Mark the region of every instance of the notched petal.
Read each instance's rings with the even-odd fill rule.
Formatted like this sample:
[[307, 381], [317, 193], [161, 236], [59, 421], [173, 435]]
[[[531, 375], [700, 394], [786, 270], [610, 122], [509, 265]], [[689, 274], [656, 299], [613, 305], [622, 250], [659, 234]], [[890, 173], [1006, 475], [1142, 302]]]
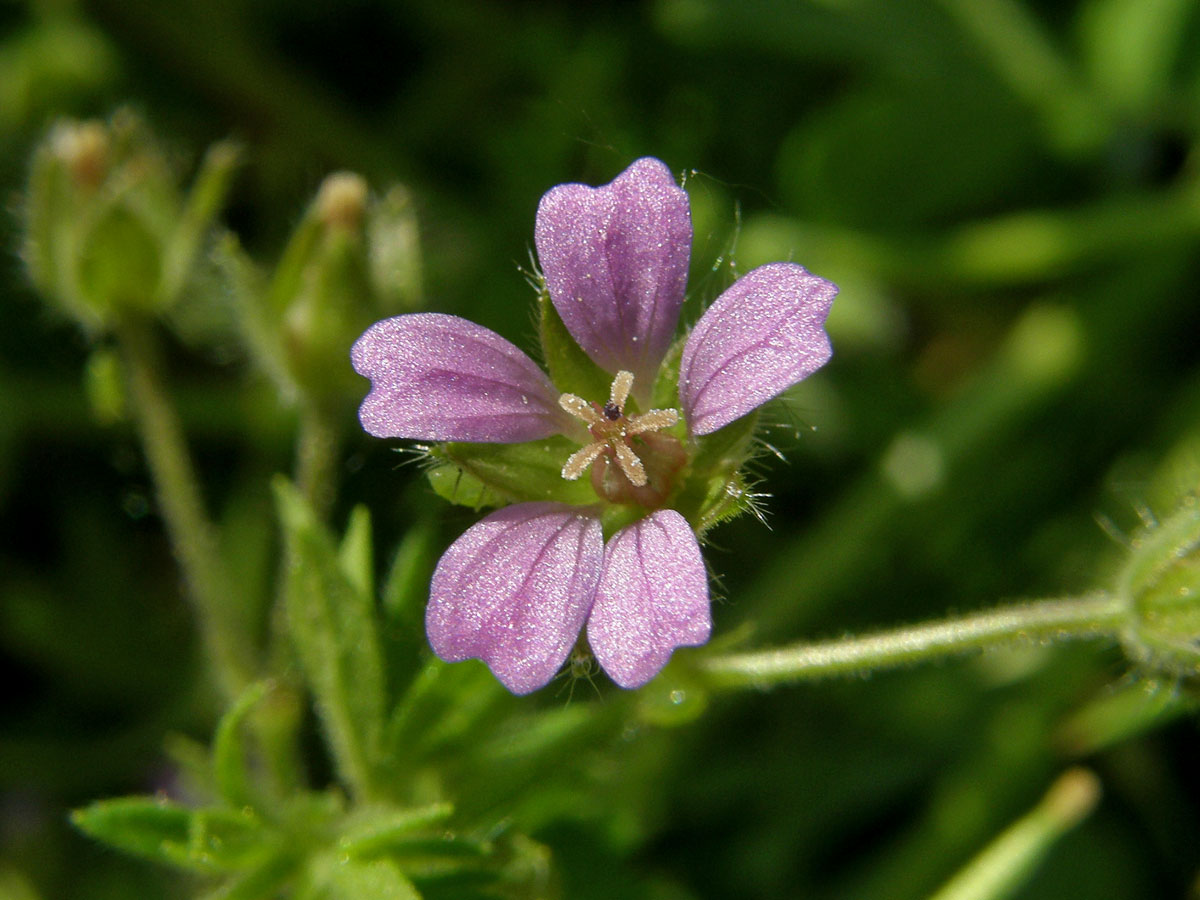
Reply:
[[610, 184], [595, 188], [580, 184], [565, 184], [552, 189], [541, 199], [534, 236], [541, 266], [552, 301], [567, 329], [592, 360], [611, 374], [626, 369], [634, 374], [642, 391], [650, 391], [659, 364], [674, 334], [684, 296], [692, 235], [689, 200], [664, 164], [655, 158], [638, 159]]
[[824, 324], [838, 287], [796, 264], [774, 263], [756, 268], [727, 289], [704, 314], [686, 341], [681, 360], [679, 387], [680, 401], [692, 435], [710, 434], [746, 414], [820, 368], [832, 355]]
[[702, 645], [712, 633], [707, 577], [697, 540], [686, 520], [676, 511], [664, 508], [613, 535], [605, 551], [604, 568], [587, 627], [588, 641], [600, 665], [620, 687], [637, 689], [659, 673], [676, 647]]
[[358, 411], [364, 430], [375, 436], [424, 440], [513, 443], [543, 439], [572, 426], [557, 404], [557, 392], [537, 365], [516, 346], [490, 330], [459, 317], [429, 312], [399, 316], [376, 323], [359, 338], [350, 352], [355, 370], [370, 379], [373, 387]]
[[434, 573], [426, 616], [427, 635], [434, 652], [447, 663], [480, 658], [511, 692], [522, 695], [547, 684], [567, 658], [591, 606], [603, 563], [603, 538], [599, 520], [581, 509], [554, 503], [522, 503], [496, 511], [466, 531], [443, 555]]

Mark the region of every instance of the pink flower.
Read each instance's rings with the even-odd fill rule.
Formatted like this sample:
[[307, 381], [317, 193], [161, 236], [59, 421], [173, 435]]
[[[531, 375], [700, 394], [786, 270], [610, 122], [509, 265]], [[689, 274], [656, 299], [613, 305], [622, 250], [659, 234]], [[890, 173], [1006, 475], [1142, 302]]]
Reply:
[[[647, 409], [676, 330], [684, 296], [692, 233], [688, 199], [663, 163], [644, 157], [603, 188], [561, 184], [541, 198], [534, 237], [549, 296], [563, 324], [589, 358], [615, 378], [605, 403], [559, 392], [532, 359], [501, 336], [461, 318], [437, 314], [407, 314], [376, 323], [353, 345], [353, 367], [373, 382], [359, 415], [365, 429], [374, 436], [436, 441], [522, 443], [563, 435], [582, 440], [583, 446], [562, 461], [562, 478], [577, 479], [591, 466], [597, 501], [581, 506], [555, 502], [516, 503], [488, 515], [451, 545], [434, 571], [426, 622], [430, 645], [444, 661], [481, 658], [508, 689], [520, 695], [545, 685], [563, 665], [585, 624], [588, 644], [603, 669], [622, 687], [638, 688], [657, 674], [677, 647], [703, 645], [711, 632], [707, 576], [693, 526], [671, 503], [683, 493], [676, 483], [705, 437], [743, 417], [825, 364], [832, 353], [823, 326], [837, 287], [792, 263], [765, 264], [737, 281], [708, 308], [685, 341], [678, 369], [678, 409]], [[605, 513], [615, 509], [632, 521], [604, 540]]]

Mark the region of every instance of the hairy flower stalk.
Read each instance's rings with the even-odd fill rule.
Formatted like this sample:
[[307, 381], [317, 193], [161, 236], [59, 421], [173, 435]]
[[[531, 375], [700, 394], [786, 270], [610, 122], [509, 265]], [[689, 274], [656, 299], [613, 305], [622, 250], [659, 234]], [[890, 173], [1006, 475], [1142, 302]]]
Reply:
[[[354, 344], [353, 367], [373, 383], [359, 413], [365, 430], [376, 436], [433, 442], [433, 486], [453, 500], [503, 506], [472, 527], [446, 551], [433, 576], [425, 626], [433, 649], [444, 660], [482, 659], [511, 691], [523, 694], [545, 685], [565, 662], [582, 630], [600, 666], [622, 687], [637, 688], [656, 676], [677, 647], [703, 645], [711, 634], [708, 583], [697, 532], [749, 506], [742, 476], [757, 408], [821, 367], [832, 354], [823, 326], [837, 288], [798, 265], [778, 262], [751, 271], [718, 297], [673, 352], [693, 236], [688, 198], [661, 161], [645, 157], [604, 187], [563, 184], [544, 195], [538, 208], [535, 237], [542, 278], [543, 355], [551, 376], [501, 336], [456, 316], [408, 314], [377, 322]], [[599, 372], [608, 378], [608, 400], [599, 403]]]

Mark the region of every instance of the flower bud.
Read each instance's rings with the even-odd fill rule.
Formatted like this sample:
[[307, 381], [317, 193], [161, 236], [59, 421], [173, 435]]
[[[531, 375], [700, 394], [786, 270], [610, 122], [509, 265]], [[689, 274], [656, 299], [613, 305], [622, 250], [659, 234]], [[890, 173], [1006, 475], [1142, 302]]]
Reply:
[[155, 312], [169, 307], [180, 294], [227, 187], [237, 157], [227, 145], [220, 145], [206, 158], [190, 195], [182, 196], [164, 155], [142, 123], [128, 112], [119, 112], [108, 122], [59, 121], [34, 153], [26, 198], [24, 255], [33, 283], [49, 299], [90, 330], [102, 330], [125, 311]]
[[1118, 582], [1118, 589], [1129, 605], [1130, 616], [1122, 637], [1127, 652], [1141, 663], [1179, 677], [1200, 675], [1200, 507], [1194, 494], [1187, 494], [1169, 518], [1139, 534], [1133, 542], [1131, 556]]
[[[367, 182], [355, 173], [337, 172], [326, 177], [293, 233], [271, 278], [263, 279], [231, 237], [218, 248], [218, 259], [231, 283], [246, 339], [259, 361], [287, 396], [302, 395], [322, 405], [358, 393], [359, 380], [345, 364], [346, 350], [373, 319], [396, 309], [398, 295], [415, 302], [417, 291], [412, 282], [418, 270], [415, 222], [407, 205], [400, 225], [396, 205], [405, 192], [397, 187], [382, 200], [371, 198]], [[410, 281], [399, 287], [389, 273]], [[382, 246], [407, 229], [395, 245]]]

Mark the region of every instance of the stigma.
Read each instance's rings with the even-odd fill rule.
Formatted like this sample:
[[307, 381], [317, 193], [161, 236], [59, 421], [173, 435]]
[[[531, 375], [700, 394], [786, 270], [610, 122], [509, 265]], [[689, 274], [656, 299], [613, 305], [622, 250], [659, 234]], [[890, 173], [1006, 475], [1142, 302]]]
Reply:
[[593, 441], [571, 455], [563, 466], [562, 475], [565, 480], [577, 480], [601, 454], [612, 454], [625, 477], [636, 487], [646, 486], [648, 480], [644, 465], [633, 449], [630, 439], [635, 435], [658, 431], [675, 425], [679, 420], [679, 413], [673, 409], [655, 409], [628, 418], [625, 413], [625, 406], [633, 386], [634, 377], [631, 372], [623, 370], [616, 374], [611, 386], [609, 400], [602, 406], [589, 402], [574, 394], [565, 393], [559, 397], [559, 406], [586, 424]]

